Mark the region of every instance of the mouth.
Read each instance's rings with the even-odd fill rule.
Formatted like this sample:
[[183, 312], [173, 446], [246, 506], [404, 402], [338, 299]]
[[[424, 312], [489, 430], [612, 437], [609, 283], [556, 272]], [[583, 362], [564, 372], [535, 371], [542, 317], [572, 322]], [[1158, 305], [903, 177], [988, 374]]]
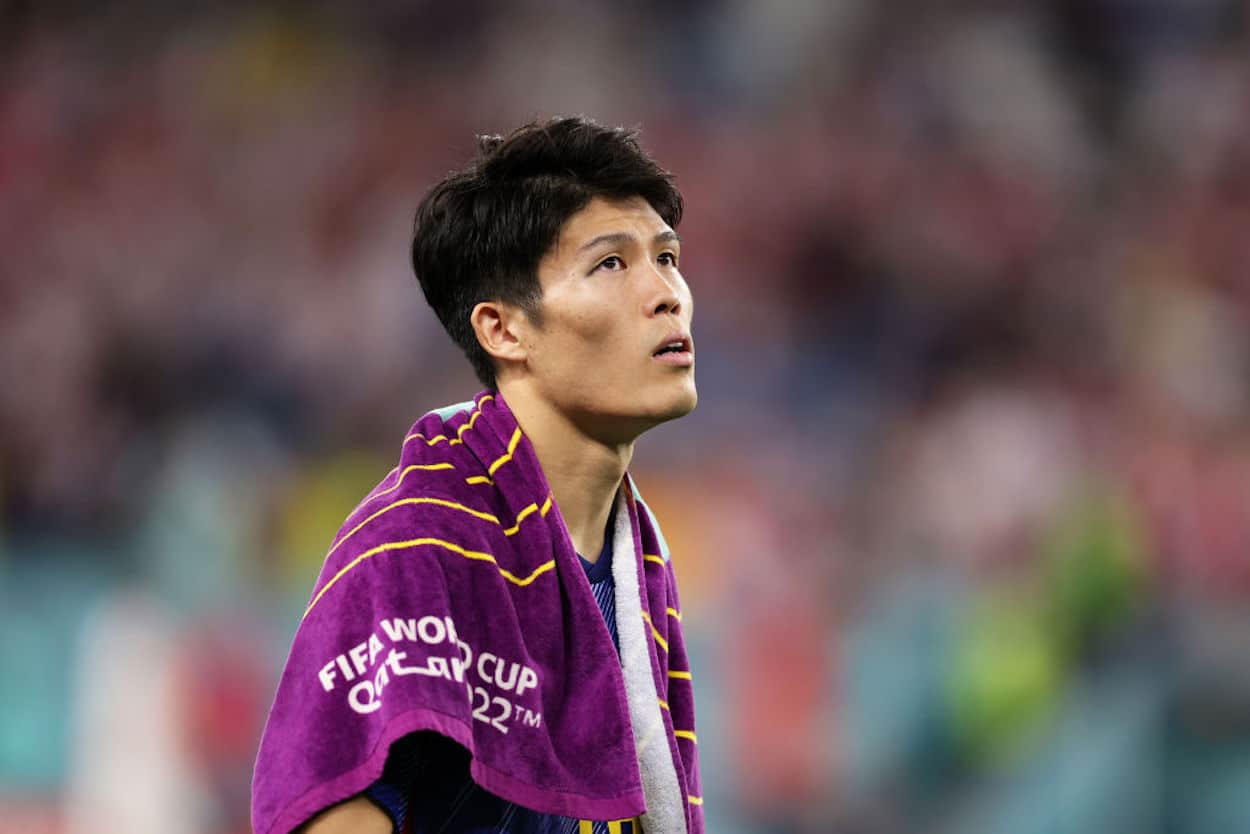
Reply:
[[664, 364], [679, 366], [688, 366], [693, 364], [693, 342], [688, 334], [674, 334], [667, 337], [653, 352], [653, 359]]

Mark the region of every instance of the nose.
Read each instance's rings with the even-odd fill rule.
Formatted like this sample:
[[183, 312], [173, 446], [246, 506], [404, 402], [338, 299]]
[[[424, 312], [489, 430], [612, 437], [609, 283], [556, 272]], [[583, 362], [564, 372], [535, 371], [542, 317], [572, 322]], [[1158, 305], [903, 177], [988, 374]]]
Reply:
[[651, 278], [646, 308], [650, 315], [677, 314], [682, 311], [682, 301], [677, 282], [658, 269], [652, 267], [650, 272]]
[[675, 294], [673, 294], [659, 300], [654, 309], [654, 315], [660, 315], [666, 313], [676, 314], [680, 312], [680, 303]]

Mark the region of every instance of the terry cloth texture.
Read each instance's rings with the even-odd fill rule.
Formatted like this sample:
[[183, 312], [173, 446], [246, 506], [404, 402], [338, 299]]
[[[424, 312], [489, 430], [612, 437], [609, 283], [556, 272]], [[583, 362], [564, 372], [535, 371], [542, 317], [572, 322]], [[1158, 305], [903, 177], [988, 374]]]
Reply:
[[[436, 734], [426, 732], [408, 735], [392, 745], [382, 776], [363, 793], [391, 818], [393, 834], [583, 834], [588, 827], [590, 834], [635, 834], [631, 821], [586, 821], [529, 810], [495, 796], [474, 783], [469, 775], [469, 759], [462, 747]], [[611, 571], [615, 512], [606, 525], [604, 543], [598, 560], [593, 564], [580, 557], [598, 607], [610, 634], [616, 639], [615, 586]]]
[[483, 392], [475, 401], [424, 415], [405, 440], [399, 464], [352, 513], [334, 541], [296, 634], [262, 738], [253, 780], [252, 821], [256, 834], [286, 834], [322, 809], [361, 792], [381, 775], [391, 743], [419, 729], [435, 731], [466, 748], [473, 780], [492, 794], [537, 811], [582, 819], [619, 820], [640, 816], [647, 834], [702, 834], [703, 817], [690, 675], [670, 554], [657, 525], [628, 474], [617, 498], [613, 567], [620, 648], [619, 658], [536, 456], [502, 397]]

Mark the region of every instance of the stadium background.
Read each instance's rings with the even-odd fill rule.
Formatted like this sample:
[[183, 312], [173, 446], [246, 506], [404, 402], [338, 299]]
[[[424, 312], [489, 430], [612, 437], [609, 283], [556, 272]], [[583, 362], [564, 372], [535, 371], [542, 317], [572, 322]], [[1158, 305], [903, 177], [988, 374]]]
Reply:
[[280, 662], [328, 540], [349, 507], [391, 466], [404, 431], [425, 410], [472, 396], [476, 383], [424, 305], [405, 259], [412, 212], [425, 187], [472, 152], [471, 136], [554, 113], [586, 113], [605, 123], [641, 125], [644, 145], [677, 174], [687, 199], [684, 270], [696, 296], [700, 409], [640, 443], [634, 471], [673, 539], [693, 652], [710, 832], [1192, 833], [1250, 831], [1250, 4], [1228, 0], [917, 1], [460, 2], [103, 4], [0, 2], [0, 832], [246, 832], [249, 770]]

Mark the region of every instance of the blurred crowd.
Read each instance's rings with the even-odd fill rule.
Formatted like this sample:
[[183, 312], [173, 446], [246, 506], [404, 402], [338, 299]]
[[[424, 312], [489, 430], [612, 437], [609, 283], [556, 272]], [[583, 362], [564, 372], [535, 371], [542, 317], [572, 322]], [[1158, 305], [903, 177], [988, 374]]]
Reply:
[[0, 615], [0, 831], [245, 833], [252, 757], [285, 650], [332, 534], [356, 500], [391, 468], [406, 429], [421, 413], [474, 395], [473, 375], [425, 306], [406, 259], [413, 211], [425, 188], [473, 154], [473, 137], [560, 112], [641, 127], [642, 144], [676, 174], [687, 201], [683, 269], [697, 300], [699, 410], [641, 440], [634, 471], [672, 541], [693, 655], [709, 831], [728, 832], [1204, 832], [1250, 830], [1250, 15], [1243, 0], [838, 0], [704, 0], [681, 4], [550, 1], [331, 3], [84, 4], [0, 3]]

